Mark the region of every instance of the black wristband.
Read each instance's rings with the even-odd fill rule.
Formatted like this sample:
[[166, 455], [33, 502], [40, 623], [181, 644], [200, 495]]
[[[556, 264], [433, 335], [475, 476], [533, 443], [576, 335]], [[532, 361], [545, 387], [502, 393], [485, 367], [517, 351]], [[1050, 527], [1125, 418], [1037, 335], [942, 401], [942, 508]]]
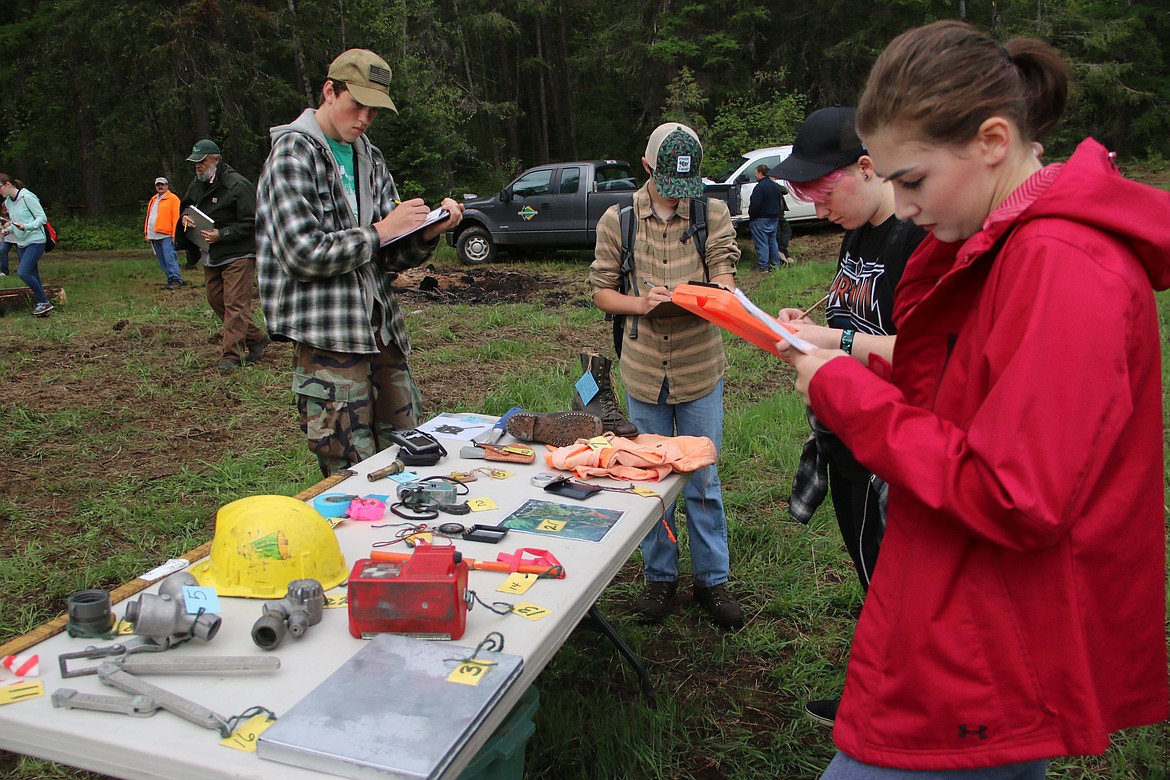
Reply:
[[854, 330], [847, 329], [843, 331], [840, 342], [840, 349], [847, 354], [852, 354], [853, 342], [857, 331]]

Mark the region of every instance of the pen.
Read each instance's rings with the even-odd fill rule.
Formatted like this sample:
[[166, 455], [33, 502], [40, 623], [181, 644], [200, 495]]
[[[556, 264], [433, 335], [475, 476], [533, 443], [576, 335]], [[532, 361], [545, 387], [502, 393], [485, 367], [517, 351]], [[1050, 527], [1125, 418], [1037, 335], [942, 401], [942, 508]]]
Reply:
[[803, 318], [808, 315], [808, 313], [815, 309], [827, 300], [830, 296], [830, 294], [827, 294], [807, 309], [799, 314], [795, 319], [799, 319]]

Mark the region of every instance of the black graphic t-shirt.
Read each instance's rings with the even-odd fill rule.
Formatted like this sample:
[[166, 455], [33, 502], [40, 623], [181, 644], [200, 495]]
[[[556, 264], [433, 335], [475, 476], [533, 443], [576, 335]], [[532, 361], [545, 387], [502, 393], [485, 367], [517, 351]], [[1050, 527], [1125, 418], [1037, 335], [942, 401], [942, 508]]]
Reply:
[[831, 286], [826, 312], [828, 326], [878, 335], [892, 335], [897, 331], [892, 322], [894, 293], [909, 258], [926, 235], [925, 231], [908, 221], [902, 221], [893, 216], [878, 226], [868, 224], [846, 233], [839, 256], [838, 272]]

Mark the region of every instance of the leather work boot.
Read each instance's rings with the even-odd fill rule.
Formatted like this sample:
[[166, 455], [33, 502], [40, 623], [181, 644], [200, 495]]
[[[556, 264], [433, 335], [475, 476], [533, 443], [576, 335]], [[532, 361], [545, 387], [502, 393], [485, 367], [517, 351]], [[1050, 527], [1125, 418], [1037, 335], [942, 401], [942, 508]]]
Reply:
[[575, 390], [572, 405], [573, 410], [586, 411], [601, 418], [605, 432], [611, 432], [618, 436], [629, 438], [639, 435], [637, 427], [626, 418], [616, 397], [611, 382], [612, 361], [596, 353], [582, 352], [580, 358], [583, 371], [591, 373], [597, 383], [599, 390], [588, 404], [584, 403], [579, 392]]
[[648, 581], [639, 597], [634, 602], [634, 609], [641, 619], [647, 622], [654, 623], [659, 622], [667, 616], [677, 589], [677, 581], [660, 581], [652, 582]]
[[743, 626], [744, 622], [742, 609], [730, 592], [726, 583], [707, 588], [698, 586], [693, 587], [695, 599], [703, 609], [709, 613], [717, 625], [727, 628], [739, 628]]
[[603, 431], [601, 419], [595, 415], [579, 411], [558, 412], [540, 414], [522, 411], [514, 414], [507, 419], [506, 426], [507, 433], [520, 441], [544, 443], [559, 447], [572, 445], [579, 439], [588, 439], [601, 435]]

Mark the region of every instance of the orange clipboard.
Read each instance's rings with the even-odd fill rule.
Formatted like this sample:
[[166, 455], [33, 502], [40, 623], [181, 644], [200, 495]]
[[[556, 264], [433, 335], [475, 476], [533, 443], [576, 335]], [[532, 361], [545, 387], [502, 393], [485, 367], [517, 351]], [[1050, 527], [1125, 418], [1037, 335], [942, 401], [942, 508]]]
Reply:
[[731, 291], [720, 287], [683, 283], [672, 289], [672, 302], [767, 351], [780, 357], [776, 344], [777, 336], [750, 313]]

